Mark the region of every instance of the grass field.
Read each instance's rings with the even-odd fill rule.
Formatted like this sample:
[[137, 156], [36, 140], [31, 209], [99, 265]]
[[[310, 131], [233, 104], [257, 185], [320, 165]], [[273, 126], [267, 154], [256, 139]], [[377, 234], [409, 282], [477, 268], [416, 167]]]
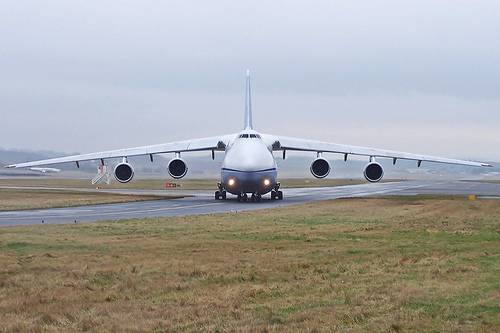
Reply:
[[411, 198], [385, 199], [346, 199], [264, 211], [176, 218], [156, 218], [110, 223], [29, 226], [0, 228], [0, 331], [26, 332], [99, 331], [133, 332], [138, 331], [165, 332], [220, 332], [239, 331], [264, 332], [500, 332], [500, 204], [494, 200], [467, 201], [461, 198]]
[[[183, 180], [161, 179], [138, 179], [125, 184], [113, 182], [109, 185], [103, 184], [98, 185], [104, 189], [108, 188], [119, 189], [165, 189], [165, 182], [172, 182], [180, 185], [179, 189], [195, 190], [200, 189], [215, 190], [218, 180], [214, 179], [187, 179]], [[90, 182], [90, 180], [80, 179], [41, 178], [11, 178], [7, 179], [0, 179], [0, 186], [24, 186], [47, 187], [67, 187], [90, 188], [96, 188]], [[366, 181], [359, 179], [283, 179], [281, 183], [284, 188], [299, 187], [311, 187], [351, 185], [366, 183]]]
[[486, 183], [495, 184], [500, 184], [500, 179], [484, 179], [482, 180], [471, 180], [474, 182]]
[[127, 195], [92, 192], [80, 192], [63, 190], [36, 190], [14, 189], [4, 189], [0, 188], [0, 211], [15, 210], [48, 208], [86, 205], [112, 203], [128, 202], [149, 200], [168, 199], [167, 197], [163, 197], [142, 195]]

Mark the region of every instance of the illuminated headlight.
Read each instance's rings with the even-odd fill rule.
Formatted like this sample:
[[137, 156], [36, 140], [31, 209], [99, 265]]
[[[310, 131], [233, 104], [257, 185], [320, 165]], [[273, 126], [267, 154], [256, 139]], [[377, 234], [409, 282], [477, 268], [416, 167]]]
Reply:
[[267, 186], [269, 186], [271, 182], [270, 181], [269, 179], [265, 179], [264, 181], [264, 185]]
[[233, 186], [235, 184], [235, 180], [232, 178], [228, 180], [228, 184], [229, 186]]

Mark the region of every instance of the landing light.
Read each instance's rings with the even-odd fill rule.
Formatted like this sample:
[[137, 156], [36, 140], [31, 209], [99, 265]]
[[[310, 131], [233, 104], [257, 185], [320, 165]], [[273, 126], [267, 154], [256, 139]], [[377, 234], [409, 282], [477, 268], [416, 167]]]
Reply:
[[235, 184], [235, 180], [232, 178], [228, 180], [228, 184], [229, 186], [233, 186]]
[[265, 179], [264, 181], [264, 185], [267, 186], [269, 186], [271, 182], [270, 181], [269, 179]]

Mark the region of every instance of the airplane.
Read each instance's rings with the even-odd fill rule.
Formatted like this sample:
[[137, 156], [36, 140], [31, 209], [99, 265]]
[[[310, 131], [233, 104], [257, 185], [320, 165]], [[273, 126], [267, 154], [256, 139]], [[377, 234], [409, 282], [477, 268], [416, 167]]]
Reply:
[[57, 173], [61, 171], [61, 169], [54, 168], [42, 167], [32, 167], [28, 169], [35, 172], [44, 173]]
[[80, 161], [100, 160], [101, 165], [105, 165], [105, 160], [115, 158], [123, 159], [114, 168], [114, 176], [119, 183], [128, 183], [134, 178], [134, 169], [128, 161], [128, 157], [141, 155], [148, 156], [152, 162], [156, 154], [173, 153], [174, 157], [169, 161], [167, 168], [169, 175], [176, 180], [182, 178], [188, 173], [188, 167], [181, 154], [189, 152], [210, 151], [214, 160], [216, 151], [225, 152], [221, 170], [221, 176], [215, 196], [215, 200], [225, 200], [229, 193], [237, 196], [238, 201], [260, 201], [263, 195], [270, 193], [273, 200], [282, 200], [283, 196], [278, 179], [277, 163], [273, 152], [280, 151], [284, 160], [288, 151], [298, 151], [315, 153], [316, 157], [310, 165], [310, 171], [315, 178], [324, 178], [328, 176], [331, 170], [330, 162], [323, 156], [327, 153], [341, 154], [346, 162], [351, 155], [368, 157], [368, 163], [365, 167], [363, 173], [367, 181], [374, 183], [381, 181], [384, 175], [384, 170], [381, 164], [377, 162], [377, 158], [391, 158], [394, 165], [399, 160], [415, 160], [419, 168], [423, 162], [430, 162], [478, 167], [492, 167], [492, 165], [485, 163], [430, 156], [373, 148], [340, 144], [260, 133], [253, 128], [250, 73], [247, 69], [246, 76], [244, 126], [243, 130], [238, 133], [145, 146], [63, 157], [9, 165], [5, 167], [12, 168], [35, 167], [45, 165], [73, 162], [80, 168]]

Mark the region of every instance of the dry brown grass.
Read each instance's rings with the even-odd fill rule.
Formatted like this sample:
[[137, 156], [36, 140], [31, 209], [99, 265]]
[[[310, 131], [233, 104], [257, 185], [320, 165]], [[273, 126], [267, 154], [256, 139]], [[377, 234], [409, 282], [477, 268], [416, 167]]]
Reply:
[[36, 190], [14, 189], [0, 189], [0, 211], [15, 210], [48, 208], [76, 206], [97, 204], [112, 203], [128, 202], [150, 200], [169, 199], [164, 197], [141, 195], [127, 195], [92, 192], [80, 192], [52, 190]]
[[162, 218], [78, 225], [14, 227], [0, 228], [0, 331], [34, 331], [201, 332], [332, 332], [500, 332], [500, 206], [498, 200], [468, 202], [463, 199], [402, 198], [338, 200], [266, 211], [177, 218]]

